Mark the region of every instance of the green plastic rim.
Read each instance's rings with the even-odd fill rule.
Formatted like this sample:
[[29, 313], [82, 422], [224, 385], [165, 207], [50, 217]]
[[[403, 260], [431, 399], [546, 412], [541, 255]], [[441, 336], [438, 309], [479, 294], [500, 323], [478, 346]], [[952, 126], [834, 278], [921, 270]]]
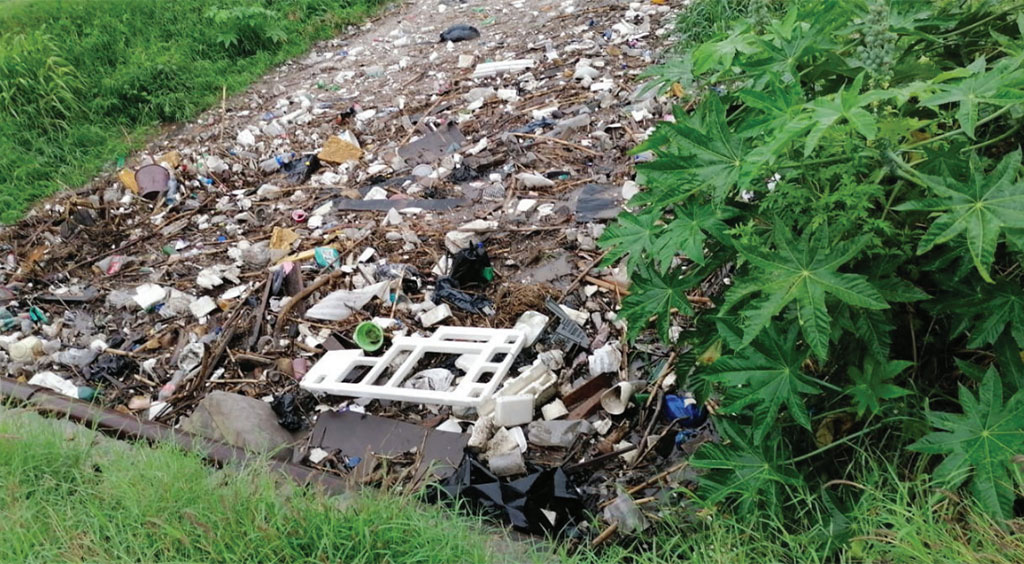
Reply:
[[372, 352], [377, 350], [382, 346], [384, 338], [383, 330], [378, 326], [371, 322], [362, 322], [356, 328], [353, 335], [354, 340], [359, 347], [368, 352]]

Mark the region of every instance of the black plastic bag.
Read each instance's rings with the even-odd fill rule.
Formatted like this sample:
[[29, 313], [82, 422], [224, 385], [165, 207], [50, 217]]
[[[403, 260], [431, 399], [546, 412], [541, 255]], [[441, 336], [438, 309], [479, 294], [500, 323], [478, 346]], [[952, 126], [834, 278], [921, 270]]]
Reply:
[[487, 467], [467, 453], [456, 472], [441, 484], [438, 492], [442, 497], [463, 499], [510, 524], [518, 530], [536, 534], [572, 534], [585, 519], [583, 501], [580, 492], [561, 468], [541, 469], [533, 467], [530, 474], [519, 479], [504, 481], [489, 471]]
[[457, 42], [476, 39], [481, 35], [478, 29], [472, 26], [464, 24], [458, 24], [449, 28], [440, 34], [440, 41], [445, 42], [449, 41], [453, 42]]
[[316, 154], [308, 154], [299, 159], [295, 159], [285, 164], [281, 167], [281, 171], [285, 173], [286, 179], [292, 183], [301, 184], [307, 183], [315, 172], [321, 168], [321, 163]]
[[300, 412], [297, 400], [295, 394], [291, 393], [285, 393], [275, 397], [271, 403], [271, 407], [277, 416], [279, 424], [288, 431], [296, 431], [301, 429], [304, 425], [304, 419]]
[[482, 243], [475, 246], [470, 246], [465, 249], [461, 250], [452, 257], [450, 272], [450, 277], [456, 281], [460, 288], [471, 288], [475, 286], [483, 286], [490, 282], [493, 272], [490, 259]]

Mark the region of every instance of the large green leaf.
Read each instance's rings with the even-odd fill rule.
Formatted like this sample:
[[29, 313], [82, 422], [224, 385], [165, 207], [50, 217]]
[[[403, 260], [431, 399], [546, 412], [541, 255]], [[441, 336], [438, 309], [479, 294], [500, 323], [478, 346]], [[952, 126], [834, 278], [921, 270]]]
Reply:
[[705, 443], [690, 460], [691, 467], [709, 471], [700, 476], [700, 492], [705, 502], [712, 503], [731, 501], [739, 511], [750, 511], [762, 508], [773, 514], [781, 512], [784, 497], [782, 493], [786, 487], [798, 487], [804, 484], [802, 477], [792, 467], [781, 462], [789, 458], [789, 452], [781, 440], [781, 434], [772, 434], [766, 441], [751, 437], [748, 430], [728, 420], [717, 419], [718, 427], [723, 437], [728, 440], [728, 444]]
[[878, 130], [875, 117], [861, 107], [879, 98], [871, 93], [860, 95], [864, 75], [860, 74], [848, 89], [841, 89], [834, 95], [827, 97], [819, 97], [808, 104], [813, 125], [805, 140], [804, 152], [805, 156], [809, 155], [818, 144], [823, 134], [830, 128], [842, 120], [852, 125], [854, 129], [868, 140], [873, 140]]
[[934, 477], [950, 487], [957, 487], [967, 481], [969, 490], [985, 512], [994, 517], [1008, 519], [1013, 517], [1014, 485], [1016, 470], [1011, 459], [1024, 453], [1024, 392], [1015, 393], [1004, 405], [1000, 377], [993, 368], [986, 373], [976, 398], [965, 386], [960, 386], [959, 397], [963, 414], [929, 411], [927, 415], [928, 421], [940, 430], [927, 435], [907, 448], [918, 452], [948, 455], [933, 473]]
[[744, 342], [751, 343], [779, 312], [790, 303], [796, 302], [799, 323], [805, 339], [815, 356], [822, 360], [827, 359], [831, 320], [826, 303], [827, 295], [853, 306], [869, 309], [887, 309], [888, 304], [864, 276], [838, 272], [838, 268], [854, 258], [864, 244], [860, 241], [840, 243], [830, 248], [826, 230], [819, 230], [811, 237], [806, 233], [798, 243], [786, 229], [777, 225], [774, 234], [775, 252], [748, 246], [740, 246], [740, 254], [755, 267], [746, 284], [738, 285], [726, 295], [729, 300], [725, 312], [753, 295], [760, 294], [761, 298], [754, 301], [745, 311]]
[[609, 224], [603, 232], [598, 242], [602, 247], [607, 248], [608, 252], [604, 260], [604, 264], [610, 264], [622, 257], [626, 257], [625, 265], [630, 272], [636, 269], [638, 265], [643, 263], [645, 253], [653, 248], [656, 234], [662, 228], [656, 224], [660, 218], [660, 211], [654, 211], [641, 214], [622, 213], [618, 216], [615, 223]]
[[721, 408], [722, 413], [740, 413], [747, 409], [755, 410], [754, 439], [760, 441], [776, 428], [780, 410], [784, 404], [789, 414], [795, 422], [810, 430], [810, 417], [801, 396], [820, 393], [819, 381], [803, 373], [801, 367], [807, 355], [806, 350], [797, 345], [797, 330], [793, 326], [786, 335], [779, 334], [774, 326], [762, 334], [755, 342], [732, 355], [721, 357], [712, 364], [709, 370], [708, 379], [730, 387], [738, 387], [736, 391], [742, 397]]
[[698, 73], [703, 73], [715, 67], [726, 69], [731, 66], [737, 53], [750, 54], [758, 51], [758, 43], [756, 37], [750, 33], [749, 25], [740, 24], [733, 28], [728, 36], [718, 41], [707, 42], [699, 46], [693, 53], [694, 70]]
[[880, 361], [873, 357], [868, 357], [865, 361], [863, 368], [853, 367], [849, 368], [849, 375], [853, 385], [847, 389], [847, 393], [852, 397], [859, 417], [863, 417], [866, 413], [874, 415], [878, 413], [884, 400], [894, 399], [911, 393], [910, 390], [892, 384], [891, 380], [914, 363], [907, 361]]
[[663, 272], [668, 269], [677, 252], [681, 252], [689, 259], [699, 264], [705, 264], [704, 245], [709, 235], [722, 242], [728, 244], [729, 238], [726, 232], [728, 227], [723, 221], [734, 216], [738, 211], [728, 206], [714, 207], [708, 204], [701, 205], [691, 201], [682, 206], [676, 206], [673, 211], [675, 217], [659, 235], [654, 243], [652, 254]]
[[638, 178], [652, 191], [660, 194], [637, 200], [636, 203], [658, 203], [662, 205], [679, 201], [696, 192], [704, 191], [713, 196], [717, 202], [722, 202], [734, 191], [741, 178], [741, 169], [747, 149], [738, 137], [732, 133], [726, 120], [725, 109], [718, 97], [712, 95], [704, 98], [695, 116], [676, 114], [676, 123], [661, 122], [649, 139], [632, 152], [653, 151], [657, 157], [653, 162], [638, 163], [637, 168]]
[[937, 86], [939, 92], [921, 100], [921, 105], [933, 107], [951, 103], [959, 104], [956, 116], [961, 127], [970, 138], [974, 139], [981, 104], [1008, 105], [1024, 102], [1024, 90], [1020, 89], [1024, 81], [1024, 70], [1020, 69], [1020, 61], [1011, 57], [1005, 57], [990, 70], [985, 72], [986, 62], [984, 58], [980, 58], [967, 67], [948, 72], [935, 78], [936, 82], [949, 78], [967, 76], [954, 84], [941, 84]]
[[1004, 157], [990, 174], [985, 174], [978, 159], [972, 156], [968, 181], [963, 184], [951, 178], [921, 175], [937, 198], [912, 201], [896, 206], [896, 210], [917, 210], [941, 212], [921, 238], [917, 254], [923, 254], [938, 244], [944, 243], [962, 234], [966, 236], [967, 247], [974, 264], [981, 276], [988, 282], [993, 282], [989, 272], [991, 268], [1001, 233], [1008, 229], [1024, 229], [1024, 185], [1016, 180], [1022, 163], [1019, 149]]
[[630, 295], [623, 299], [620, 316], [627, 324], [627, 338], [633, 338], [640, 331], [648, 326], [651, 319], [655, 320], [659, 336], [665, 341], [669, 343], [672, 311], [691, 316], [694, 313], [685, 294], [700, 283], [700, 278], [693, 274], [681, 275], [676, 268], [663, 273], [644, 264], [634, 274]]

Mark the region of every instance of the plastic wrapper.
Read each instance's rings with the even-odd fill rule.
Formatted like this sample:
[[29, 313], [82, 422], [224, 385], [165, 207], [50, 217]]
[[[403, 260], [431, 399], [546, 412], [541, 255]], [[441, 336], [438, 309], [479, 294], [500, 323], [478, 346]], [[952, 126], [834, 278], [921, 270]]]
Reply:
[[444, 481], [437, 491], [442, 498], [461, 498], [472, 505], [509, 523], [517, 530], [538, 534], [571, 535], [584, 520], [584, 505], [580, 492], [561, 468], [545, 469], [530, 467], [528, 476], [512, 480], [502, 480], [474, 457], [467, 454], [463, 459], [456, 473]]
[[492, 301], [484, 296], [470, 294], [461, 290], [459, 284], [453, 278], [443, 277], [437, 280], [434, 295], [434, 302], [444, 302], [454, 306], [466, 312], [491, 316], [495, 314]]

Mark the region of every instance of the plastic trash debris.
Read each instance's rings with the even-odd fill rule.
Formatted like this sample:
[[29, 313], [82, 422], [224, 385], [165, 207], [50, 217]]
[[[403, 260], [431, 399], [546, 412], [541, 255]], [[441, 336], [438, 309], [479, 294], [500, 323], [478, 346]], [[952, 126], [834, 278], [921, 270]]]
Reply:
[[477, 508], [502, 519], [518, 530], [538, 534], [550, 533], [559, 534], [571, 534], [585, 519], [581, 494], [561, 468], [540, 470], [527, 466], [528, 475], [515, 480], [502, 480], [471, 455], [466, 455], [455, 474], [443, 482], [441, 488], [436, 491], [438, 497], [450, 499], [462, 498], [468, 501]]
[[[391, 347], [380, 357], [366, 356], [361, 349], [329, 351], [308, 371], [299, 386], [313, 393], [326, 393], [334, 395], [449, 405], [465, 407], [477, 407], [497, 390], [522, 347], [525, 337], [517, 331], [476, 327], [440, 327], [430, 337], [398, 336], [393, 338]], [[445, 392], [416, 390], [402, 387], [402, 383], [410, 376], [414, 367], [426, 354], [472, 355], [477, 359], [468, 367], [455, 389]]]
[[459, 289], [459, 285], [453, 278], [443, 277], [437, 280], [433, 297], [435, 302], [445, 302], [470, 313], [493, 316], [495, 312], [492, 301], [484, 296], [480, 295], [472, 295]]
[[666, 394], [664, 400], [664, 415], [667, 420], [677, 422], [684, 427], [691, 428], [701, 425], [706, 419], [707, 415], [703, 405], [699, 404], [692, 395], [687, 393], [681, 396], [673, 394]]
[[157, 199], [160, 195], [166, 191], [168, 182], [171, 177], [167, 169], [160, 165], [152, 164], [141, 167], [137, 170], [134, 178], [142, 197], [152, 201]]
[[280, 169], [285, 165], [297, 158], [297, 154], [293, 152], [276, 156], [262, 161], [259, 165], [260, 170], [265, 173], [270, 173], [275, 172]]
[[595, 376], [606, 373], [617, 372], [621, 365], [622, 359], [621, 348], [617, 341], [611, 341], [593, 352], [588, 358], [588, 366], [590, 375]]
[[[28, 383], [55, 391], [69, 397], [80, 399], [86, 399], [80, 397], [80, 391], [78, 386], [56, 374], [52, 372], [41, 372], [34, 375], [29, 379]], [[84, 394], [89, 395], [88, 390]]]
[[590, 341], [583, 329], [569, 316], [562, 307], [548, 297], [545, 302], [546, 307], [560, 320], [555, 332], [554, 340], [568, 347], [576, 346], [583, 348], [589, 348]]
[[167, 289], [155, 284], [142, 284], [135, 289], [134, 300], [143, 310], [147, 310], [151, 308], [164, 300], [167, 294]]
[[458, 151], [466, 141], [465, 137], [453, 122], [448, 123], [415, 141], [398, 148], [398, 155], [409, 164], [427, 164], [435, 162], [444, 156]]
[[511, 427], [526, 424], [532, 421], [534, 405], [534, 400], [533, 396], [526, 394], [521, 394], [517, 395], [500, 396], [495, 399], [494, 416], [494, 421], [496, 425], [503, 427]]
[[555, 420], [553, 421], [533, 421], [527, 427], [528, 442], [539, 446], [550, 447], [569, 448], [580, 435], [592, 435], [597, 431], [587, 420]]
[[295, 394], [291, 393], [285, 393], [274, 397], [270, 405], [272, 409], [277, 416], [278, 422], [282, 427], [289, 431], [299, 431], [304, 425], [304, 419], [300, 413], [298, 403]]
[[517, 72], [525, 70], [536, 65], [535, 61], [531, 59], [517, 59], [519, 60], [499, 61], [478, 64], [473, 73], [472, 78], [479, 78], [491, 76], [508, 72]]
[[545, 420], [555, 420], [561, 418], [569, 413], [561, 399], [556, 399], [541, 407], [542, 416], [543, 416]]
[[384, 281], [356, 290], [338, 290], [327, 295], [319, 302], [306, 311], [305, 318], [318, 319], [332, 321], [341, 321], [347, 319], [356, 311], [362, 308], [374, 297], [384, 300], [388, 299], [389, 293], [390, 281]]
[[490, 258], [481, 242], [461, 250], [452, 257], [450, 277], [458, 282], [459, 288], [471, 288], [475, 286], [483, 286], [493, 280], [494, 275]]
[[620, 493], [610, 505], [604, 509], [603, 516], [608, 523], [617, 525], [617, 532], [628, 535], [638, 533], [649, 527], [649, 522], [636, 504], [632, 497], [625, 493]]
[[625, 412], [633, 395], [639, 390], [643, 389], [647, 383], [643, 381], [637, 381], [633, 382], [619, 382], [602, 394], [600, 401], [602, 408], [608, 413], [612, 415], [619, 415]]
[[286, 180], [296, 184], [304, 184], [309, 182], [310, 178], [321, 166], [319, 158], [313, 154], [308, 154], [300, 158], [286, 163], [281, 166], [281, 171], [285, 173]]
[[523, 313], [516, 322], [513, 329], [523, 332], [527, 336], [526, 343], [527, 346], [532, 346], [543, 332], [550, 318], [542, 313], [530, 310]]
[[420, 323], [425, 327], [431, 327], [451, 317], [452, 313], [448, 304], [442, 304], [423, 312], [419, 316]]
[[383, 330], [379, 326], [372, 322], [361, 322], [356, 328], [353, 334], [353, 339], [360, 348], [368, 352], [372, 352], [378, 350], [382, 346], [384, 338]]
[[421, 371], [412, 376], [405, 382], [404, 386], [415, 389], [437, 391], [447, 391], [451, 389], [455, 376], [450, 370], [443, 368], [434, 368]]
[[[332, 451], [339, 451], [347, 457], [365, 460], [373, 456], [389, 457], [413, 451], [419, 453], [419, 464], [415, 472], [414, 481], [425, 475], [429, 470], [435, 478], [445, 479], [453, 474], [468, 440], [468, 435], [434, 430], [421, 426], [366, 414], [345, 411], [341, 412], [326, 412], [319, 415], [309, 439], [309, 447]], [[354, 469], [357, 475], [363, 471], [371, 471], [371, 464], [360, 464]]]
[[34, 362], [35, 358], [44, 354], [43, 341], [37, 337], [33, 336], [29, 336], [10, 344], [8, 350], [11, 360], [15, 362], [26, 363]]
[[555, 183], [551, 180], [541, 175], [533, 173], [523, 172], [516, 175], [516, 177], [526, 188], [546, 188], [555, 186]]
[[458, 42], [476, 39], [480, 37], [480, 32], [475, 27], [464, 24], [458, 24], [450, 27], [440, 34], [440, 42]]

